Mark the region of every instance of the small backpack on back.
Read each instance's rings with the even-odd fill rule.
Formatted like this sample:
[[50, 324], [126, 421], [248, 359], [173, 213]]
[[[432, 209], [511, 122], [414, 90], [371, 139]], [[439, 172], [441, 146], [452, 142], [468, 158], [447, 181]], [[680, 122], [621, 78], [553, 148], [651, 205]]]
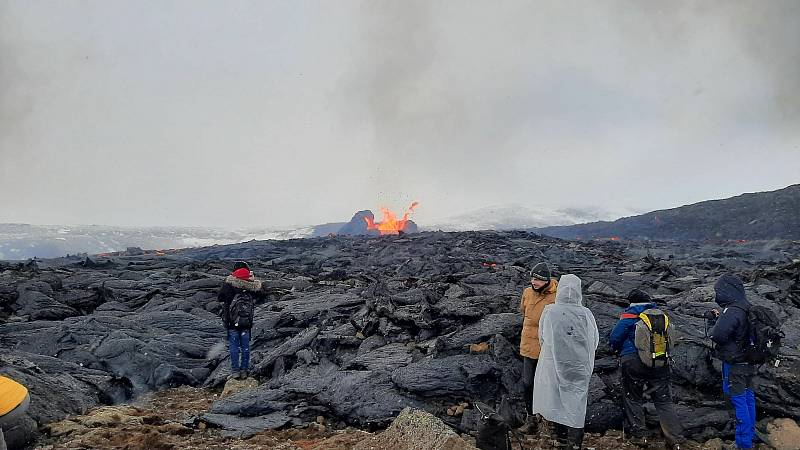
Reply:
[[666, 367], [669, 363], [669, 359], [672, 349], [672, 342], [670, 336], [670, 325], [668, 316], [662, 311], [655, 308], [644, 310], [639, 316], [639, 320], [636, 324], [634, 341], [640, 358], [645, 367], [654, 368]]
[[255, 303], [254, 297], [247, 291], [236, 292], [230, 304], [228, 314], [229, 321], [228, 326], [234, 326], [238, 328], [252, 328]]
[[781, 339], [785, 336], [781, 329], [781, 324], [776, 314], [768, 308], [761, 306], [751, 306], [747, 313], [748, 325], [748, 331], [747, 338], [742, 344], [745, 361], [752, 364], [762, 364], [777, 358], [781, 344]]

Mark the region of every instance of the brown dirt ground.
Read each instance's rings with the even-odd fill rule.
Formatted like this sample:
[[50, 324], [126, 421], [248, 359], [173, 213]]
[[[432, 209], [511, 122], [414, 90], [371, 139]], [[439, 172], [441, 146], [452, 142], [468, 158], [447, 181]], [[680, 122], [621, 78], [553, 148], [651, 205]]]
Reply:
[[[44, 427], [42, 437], [35, 448], [39, 450], [92, 449], [125, 450], [244, 450], [267, 449], [292, 450], [349, 450], [368, 437], [374, 434], [351, 428], [337, 430], [314, 423], [306, 427], [264, 432], [247, 439], [237, 439], [222, 437], [219, 430], [194, 425], [188, 422], [198, 414], [207, 411], [210, 406], [220, 395], [219, 391], [187, 387], [181, 387], [162, 391], [144, 397], [131, 405], [108, 406], [97, 408], [81, 416], [76, 416]], [[641, 448], [625, 442], [619, 432], [610, 431], [604, 435], [587, 434], [584, 443], [584, 449], [605, 450], [637, 450]], [[545, 432], [539, 435], [517, 435], [512, 441], [513, 448], [527, 450], [548, 450], [552, 448], [551, 440]], [[684, 448], [688, 450], [702, 450], [714, 447], [690, 442]], [[664, 442], [653, 442], [649, 449], [666, 449]], [[474, 437], [464, 436], [467, 441], [474, 444]]]
[[257, 449], [318, 450], [322, 449], [341, 450], [349, 449], [370, 434], [355, 429], [333, 430], [314, 424], [308, 427], [264, 432], [244, 440], [221, 437], [219, 430], [188, 427], [184, 425], [193, 417], [208, 410], [211, 404], [220, 395], [217, 391], [186, 387], [165, 390], [144, 397], [133, 405], [96, 408], [85, 415], [73, 417], [44, 427], [44, 436], [38, 443], [35, 449], [44, 450], [88, 449], [129, 450], [252, 450]]

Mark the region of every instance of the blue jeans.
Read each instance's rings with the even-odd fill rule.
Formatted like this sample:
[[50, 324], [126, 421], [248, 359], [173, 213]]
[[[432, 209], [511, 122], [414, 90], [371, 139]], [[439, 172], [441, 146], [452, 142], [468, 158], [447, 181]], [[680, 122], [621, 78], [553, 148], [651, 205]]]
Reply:
[[[228, 339], [232, 371], [245, 370], [249, 370], [249, 362], [250, 352], [249, 348], [250, 330], [244, 330], [228, 329]], [[241, 356], [241, 363], [240, 360], [240, 354]]]
[[756, 371], [752, 366], [745, 364], [732, 365], [728, 363], [723, 363], [723, 392], [729, 397], [734, 409], [736, 419], [735, 438], [737, 448], [744, 449], [754, 448], [752, 442], [755, 436], [756, 414], [756, 402], [753, 387], [753, 377]]

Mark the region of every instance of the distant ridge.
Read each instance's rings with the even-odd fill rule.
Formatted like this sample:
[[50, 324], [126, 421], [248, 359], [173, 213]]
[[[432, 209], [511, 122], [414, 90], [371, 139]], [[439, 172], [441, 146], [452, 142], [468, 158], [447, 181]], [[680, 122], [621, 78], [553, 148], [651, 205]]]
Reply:
[[694, 204], [619, 219], [612, 222], [597, 222], [575, 225], [537, 228], [533, 231], [550, 236], [567, 239], [589, 239], [618, 237], [624, 239], [687, 240], [745, 240], [800, 239], [800, 183], [775, 191], [744, 194], [726, 199], [705, 201]]

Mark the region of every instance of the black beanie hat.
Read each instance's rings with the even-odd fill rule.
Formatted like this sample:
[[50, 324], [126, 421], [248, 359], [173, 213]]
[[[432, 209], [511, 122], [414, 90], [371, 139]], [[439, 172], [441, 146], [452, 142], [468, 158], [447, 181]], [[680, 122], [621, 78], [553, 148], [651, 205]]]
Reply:
[[250, 269], [248, 264], [246, 262], [242, 261], [236, 261], [234, 265], [234, 269], [232, 270], [237, 270], [243, 268], [250, 270], [248, 269]]
[[627, 297], [629, 304], [640, 303], [652, 303], [652, 299], [648, 293], [642, 290], [638, 289], [634, 289], [630, 291]]
[[551, 277], [551, 272], [546, 262], [541, 262], [536, 264], [530, 272], [530, 276], [532, 279], [536, 279], [544, 281], [550, 281]]

